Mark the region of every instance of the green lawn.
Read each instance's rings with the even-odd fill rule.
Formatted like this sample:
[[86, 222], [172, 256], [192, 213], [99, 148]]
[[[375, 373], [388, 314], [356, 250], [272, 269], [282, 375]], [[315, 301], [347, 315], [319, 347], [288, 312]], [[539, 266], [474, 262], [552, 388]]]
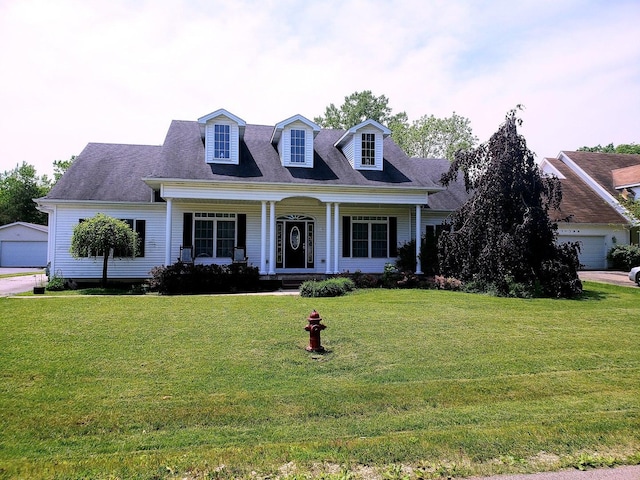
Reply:
[[[311, 299], [292, 296], [225, 296], [169, 297], [147, 296], [0, 298], [0, 478], [209, 478], [286, 476], [300, 478], [347, 478], [373, 472], [386, 478], [426, 478], [609, 465], [640, 462], [640, 290], [587, 282], [584, 300], [508, 299], [441, 291], [365, 290], [341, 298]], [[307, 353], [306, 317], [316, 308], [328, 327], [322, 334], [325, 355]]]

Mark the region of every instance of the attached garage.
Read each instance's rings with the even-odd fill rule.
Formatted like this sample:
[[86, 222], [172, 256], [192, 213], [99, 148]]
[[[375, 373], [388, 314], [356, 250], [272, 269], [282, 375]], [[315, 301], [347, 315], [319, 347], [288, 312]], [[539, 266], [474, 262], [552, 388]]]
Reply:
[[0, 226], [0, 267], [44, 267], [47, 263], [48, 233], [48, 227], [24, 222], [17, 222], [11, 224]]
[[583, 269], [588, 270], [602, 270], [606, 269], [606, 257], [605, 236], [585, 236], [581, 235], [567, 236], [561, 235], [557, 238], [559, 243], [575, 242], [579, 242], [580, 246], [580, 251], [579, 258]]

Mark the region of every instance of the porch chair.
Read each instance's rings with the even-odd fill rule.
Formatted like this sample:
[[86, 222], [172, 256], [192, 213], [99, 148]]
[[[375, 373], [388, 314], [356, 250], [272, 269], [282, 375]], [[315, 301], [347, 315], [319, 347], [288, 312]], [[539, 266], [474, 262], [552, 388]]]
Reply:
[[189, 246], [181, 246], [180, 249], [180, 255], [179, 260], [184, 263], [194, 263], [193, 252], [193, 247]]
[[245, 247], [234, 247], [233, 252], [233, 254], [232, 263], [237, 264], [247, 264], [248, 258], [246, 255], [246, 252]]

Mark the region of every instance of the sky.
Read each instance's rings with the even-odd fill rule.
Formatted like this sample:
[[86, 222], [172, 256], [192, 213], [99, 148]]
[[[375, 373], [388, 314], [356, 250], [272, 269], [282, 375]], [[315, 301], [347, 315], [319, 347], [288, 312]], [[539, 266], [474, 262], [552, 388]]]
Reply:
[[412, 122], [425, 115], [467, 117], [480, 143], [489, 140], [509, 111], [521, 103], [522, 134], [538, 160], [584, 146], [640, 142], [640, 0], [280, 0], [0, 0], [0, 173], [25, 162], [35, 166], [38, 174], [52, 174], [54, 161], [78, 155], [89, 142], [162, 145], [171, 120], [195, 120], [222, 107], [250, 124], [273, 125], [298, 113], [312, 120], [332, 103], [339, 107], [349, 94], [369, 90], [376, 96], [386, 95], [393, 114], [404, 111]]

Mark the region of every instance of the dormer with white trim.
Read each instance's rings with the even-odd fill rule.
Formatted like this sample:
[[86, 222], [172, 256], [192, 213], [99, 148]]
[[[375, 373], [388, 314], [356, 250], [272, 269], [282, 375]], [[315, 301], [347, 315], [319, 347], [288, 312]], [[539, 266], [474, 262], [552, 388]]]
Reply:
[[282, 165], [286, 167], [296, 167], [313, 168], [314, 164], [314, 139], [320, 131], [320, 126], [304, 117], [298, 114], [276, 124], [271, 139], [271, 143], [276, 146], [279, 154]]
[[383, 171], [383, 140], [391, 134], [390, 130], [376, 121], [369, 119], [351, 128], [336, 142], [334, 146], [341, 149], [343, 153], [353, 168], [357, 170], [364, 170]]
[[204, 125], [205, 145], [205, 161], [209, 163], [239, 165], [239, 146], [240, 142], [243, 138], [246, 122], [240, 118], [223, 109], [219, 109], [198, 119], [199, 124]]

